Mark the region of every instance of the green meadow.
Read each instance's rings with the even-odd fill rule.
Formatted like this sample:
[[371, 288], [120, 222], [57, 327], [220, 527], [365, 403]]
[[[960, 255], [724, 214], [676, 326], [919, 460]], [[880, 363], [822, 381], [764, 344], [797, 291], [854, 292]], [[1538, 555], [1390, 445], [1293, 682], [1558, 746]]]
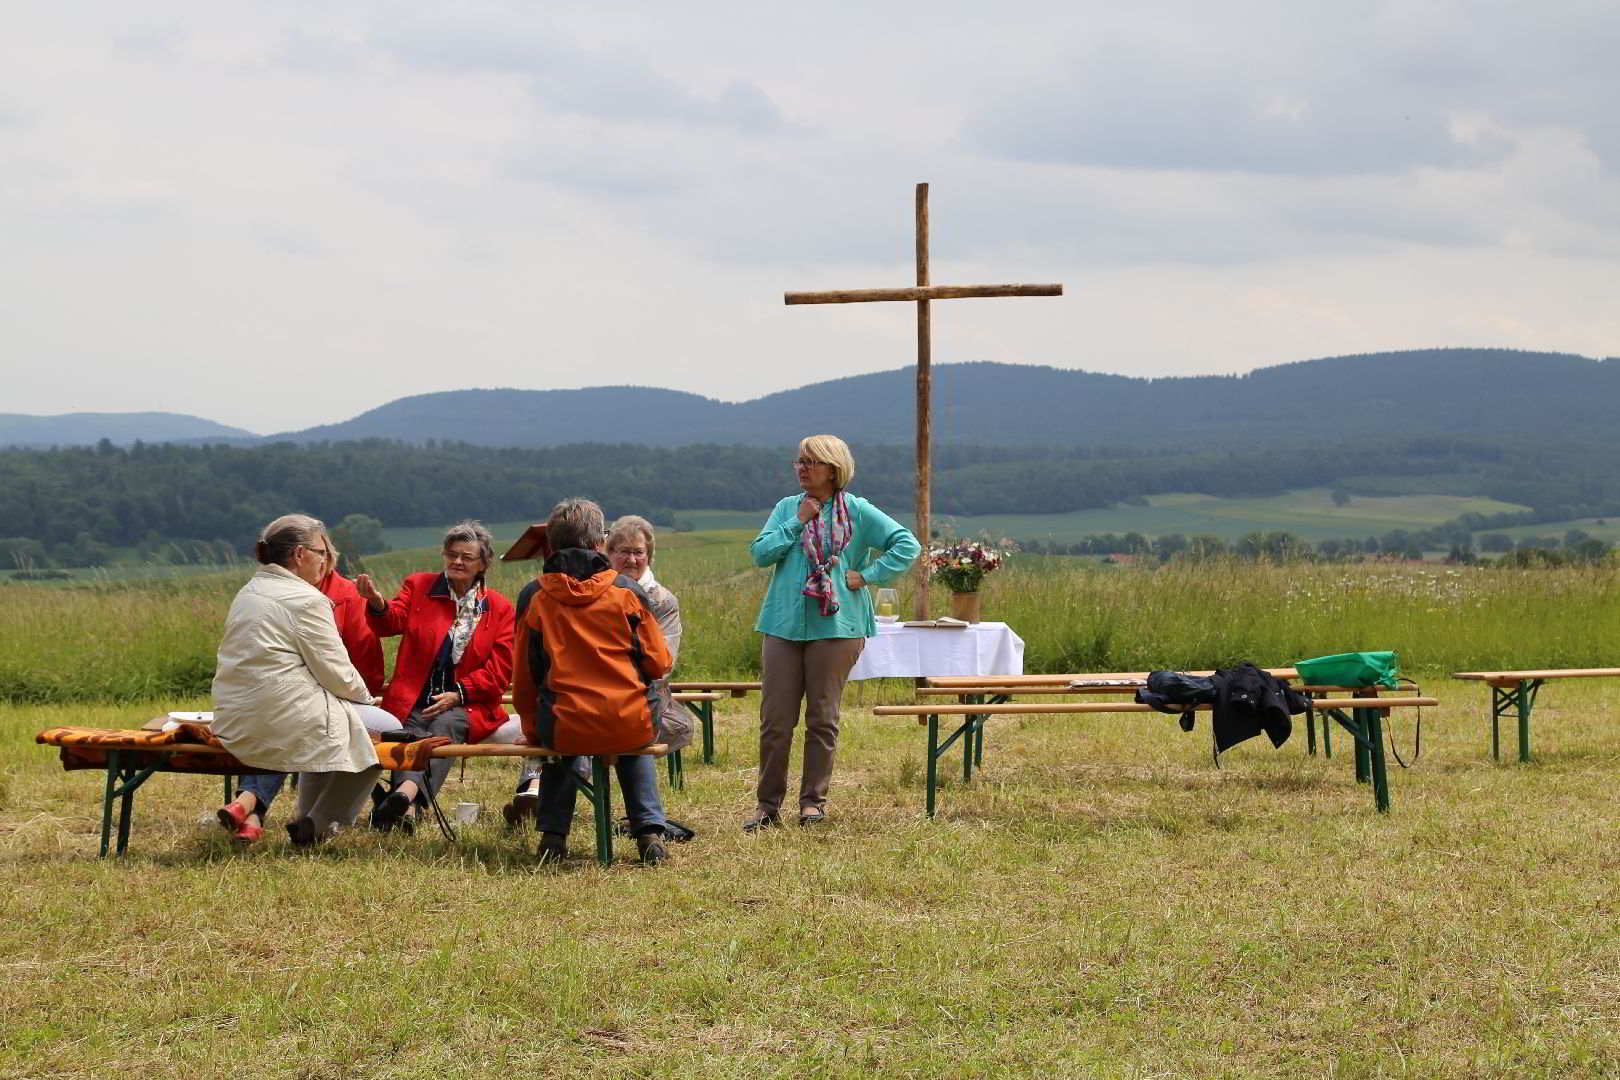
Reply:
[[[1252, 740], [1212, 763], [1205, 728], [1186, 735], [1169, 716], [1011, 716], [990, 721], [985, 769], [967, 784], [946, 757], [939, 817], [923, 818], [924, 729], [907, 719], [873, 717], [871, 705], [911, 700], [906, 681], [851, 684], [827, 827], [741, 834], [754, 780], [754, 698], [721, 702], [717, 762], [706, 767], [688, 753], [685, 790], [665, 792], [668, 813], [699, 832], [661, 869], [593, 863], [589, 814], [577, 819], [569, 863], [537, 870], [533, 834], [510, 835], [493, 823], [511, 788], [511, 764], [476, 760], [449, 781], [444, 800], [480, 802], [484, 817], [454, 846], [426, 829], [411, 837], [354, 831], [313, 853], [294, 853], [278, 835], [291, 803], [278, 803], [265, 843], [237, 851], [210, 818], [222, 795], [218, 778], [158, 775], [140, 792], [130, 855], [96, 859], [101, 777], [62, 769], [33, 733], [53, 724], [129, 727], [170, 708], [203, 708], [219, 624], [246, 569], [173, 581], [0, 586], [0, 870], [0, 1077], [551, 1077], [1575, 1077], [1620, 1075], [1620, 856], [1615, 855], [1620, 680], [1553, 683], [1541, 694], [1532, 765], [1491, 763], [1485, 689], [1444, 677], [1465, 668], [1612, 664], [1620, 652], [1620, 584], [1610, 566], [1542, 570], [1219, 563], [1154, 569], [1100, 567], [1075, 559], [1020, 557], [985, 582], [984, 611], [1022, 634], [1028, 671], [1206, 667], [1244, 659], [1272, 665], [1343, 649], [1392, 648], [1441, 707], [1393, 718], [1392, 814], [1377, 815], [1339, 737], [1334, 758], [1306, 755], [1302, 731], [1280, 749]], [[680, 676], [750, 678], [758, 672], [752, 622], [764, 579], [745, 557], [752, 528], [661, 537], [658, 576], [681, 596], [688, 628]], [[435, 562], [428, 548], [371, 558], [386, 586]], [[533, 566], [500, 566], [493, 585], [513, 594]]]

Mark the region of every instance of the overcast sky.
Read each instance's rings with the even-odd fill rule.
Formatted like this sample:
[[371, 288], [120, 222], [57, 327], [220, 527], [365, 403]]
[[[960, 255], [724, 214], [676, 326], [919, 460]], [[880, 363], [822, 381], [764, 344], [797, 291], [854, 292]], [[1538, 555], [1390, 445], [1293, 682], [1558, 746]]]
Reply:
[[735, 401], [821, 379], [901, 367], [915, 360], [912, 304], [784, 307], [783, 290], [911, 284], [913, 183], [930, 181], [935, 283], [1062, 281], [1064, 298], [936, 302], [935, 362], [999, 360], [1138, 375], [1229, 372], [1330, 354], [1463, 345], [1620, 354], [1620, 11], [1612, 0], [1145, 2], [905, 3], [340, 3], [147, 2], [13, 6], [0, 46], [0, 347], [6, 412], [174, 410], [266, 432], [340, 420], [404, 394], [477, 386], [657, 385]]

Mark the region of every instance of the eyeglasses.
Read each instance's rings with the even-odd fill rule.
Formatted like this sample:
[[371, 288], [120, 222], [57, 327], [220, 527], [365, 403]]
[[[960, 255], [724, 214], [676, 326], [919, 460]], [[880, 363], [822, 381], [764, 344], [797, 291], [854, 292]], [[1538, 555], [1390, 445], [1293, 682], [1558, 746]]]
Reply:
[[299, 545], [305, 549], [319, 555], [323, 560], [329, 558], [331, 554], [330, 549], [322, 547], [318, 548], [308, 545]]
[[808, 469], [817, 466], [822, 466], [831, 467], [830, 463], [799, 457], [792, 462], [796, 466]]
[[623, 547], [610, 550], [609, 555], [615, 555], [629, 559], [642, 559], [646, 558], [648, 553], [646, 549], [642, 548], [632, 548]]
[[470, 564], [483, 561], [481, 555], [471, 555], [455, 552], [448, 551], [443, 553], [444, 562], [457, 564], [464, 563]]

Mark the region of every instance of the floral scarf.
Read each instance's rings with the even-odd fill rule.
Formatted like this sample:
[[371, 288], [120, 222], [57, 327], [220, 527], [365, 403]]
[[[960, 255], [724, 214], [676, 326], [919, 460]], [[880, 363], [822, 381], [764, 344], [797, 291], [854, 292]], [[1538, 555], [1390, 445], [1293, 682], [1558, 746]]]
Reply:
[[818, 599], [821, 616], [831, 616], [839, 610], [835, 582], [832, 576], [841, 553], [852, 539], [852, 526], [844, 492], [838, 491], [832, 501], [832, 514], [829, 521], [819, 514], [807, 523], [801, 537], [801, 543], [810, 567], [802, 594]]
[[455, 616], [448, 634], [451, 646], [451, 664], [459, 664], [467, 645], [474, 633], [481, 614], [482, 600], [482, 590], [478, 583], [474, 583], [456, 602]]

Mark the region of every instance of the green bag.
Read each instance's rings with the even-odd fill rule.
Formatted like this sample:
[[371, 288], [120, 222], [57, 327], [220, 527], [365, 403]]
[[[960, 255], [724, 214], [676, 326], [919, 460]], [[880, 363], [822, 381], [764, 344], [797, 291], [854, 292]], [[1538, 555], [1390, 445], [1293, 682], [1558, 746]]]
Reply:
[[1391, 651], [1345, 653], [1299, 661], [1294, 664], [1302, 683], [1310, 685], [1360, 687], [1378, 684], [1394, 690], [1398, 685], [1398, 666], [1395, 652]]

